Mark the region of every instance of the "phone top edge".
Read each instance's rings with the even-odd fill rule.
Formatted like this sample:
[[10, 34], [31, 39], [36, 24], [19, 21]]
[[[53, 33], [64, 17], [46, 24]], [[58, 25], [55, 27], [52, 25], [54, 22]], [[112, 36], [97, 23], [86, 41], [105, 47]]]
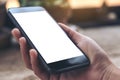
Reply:
[[[10, 8], [9, 7], [8, 12], [15, 13], [20, 13], [27, 12], [40, 11], [45, 10], [43, 7], [39, 6], [32, 6], [28, 7], [18, 7]], [[18, 8], [19, 8], [19, 9], [18, 10]]]

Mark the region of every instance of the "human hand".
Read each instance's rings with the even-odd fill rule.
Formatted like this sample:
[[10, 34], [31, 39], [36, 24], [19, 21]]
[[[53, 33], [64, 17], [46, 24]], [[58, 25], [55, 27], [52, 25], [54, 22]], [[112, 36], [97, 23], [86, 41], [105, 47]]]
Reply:
[[38, 54], [37, 54], [36, 50], [32, 49], [30, 49], [26, 46], [28, 46], [25, 38], [21, 36], [21, 34], [19, 30], [17, 29], [13, 29], [12, 32], [13, 35], [19, 43], [20, 44], [20, 48], [23, 59], [27, 68], [31, 69], [41, 80], [112, 80], [114, 76], [110, 76], [116, 71], [120, 71], [118, 68], [116, 68], [110, 60], [106, 53], [95, 41], [90, 38], [79, 33], [70, 29], [70, 28], [65, 25], [60, 23], [61, 24], [59, 24], [62, 28], [72, 40], [78, 47], [82, 49], [83, 52], [87, 55], [90, 60], [91, 63], [89, 67], [85, 69], [81, 70], [80, 69], [69, 71], [64, 73], [56, 74], [49, 74], [45, 71], [43, 70], [41, 66], [39, 66], [39, 62], [37, 58]]

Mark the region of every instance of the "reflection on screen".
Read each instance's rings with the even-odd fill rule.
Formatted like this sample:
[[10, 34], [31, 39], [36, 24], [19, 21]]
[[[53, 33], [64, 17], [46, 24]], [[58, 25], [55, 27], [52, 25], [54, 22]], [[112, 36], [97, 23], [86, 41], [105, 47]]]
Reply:
[[62, 30], [46, 12], [47, 11], [36, 11], [34, 12], [30, 12], [18, 13], [14, 13], [14, 16], [23, 29], [26, 34], [27, 34], [29, 38], [35, 46], [36, 48], [48, 64], [49, 63], [50, 63], [66, 59], [72, 58], [83, 55], [83, 54], [72, 42], [65, 34]]

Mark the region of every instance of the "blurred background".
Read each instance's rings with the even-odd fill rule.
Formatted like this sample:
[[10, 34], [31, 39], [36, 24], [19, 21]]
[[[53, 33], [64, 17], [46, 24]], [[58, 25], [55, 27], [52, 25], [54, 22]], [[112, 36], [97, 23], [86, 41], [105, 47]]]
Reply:
[[37, 78], [30, 70], [26, 69], [21, 57], [18, 43], [15, 40], [12, 36], [11, 34], [11, 30], [15, 27], [11, 22], [7, 15], [7, 9], [13, 7], [32, 6], [43, 6], [57, 22], [61, 22], [66, 24], [72, 28], [73, 29], [94, 39], [108, 54], [113, 62], [116, 66], [120, 67], [120, 41], [120, 15], [120, 0], [0, 0], [0, 80], [36, 80]]

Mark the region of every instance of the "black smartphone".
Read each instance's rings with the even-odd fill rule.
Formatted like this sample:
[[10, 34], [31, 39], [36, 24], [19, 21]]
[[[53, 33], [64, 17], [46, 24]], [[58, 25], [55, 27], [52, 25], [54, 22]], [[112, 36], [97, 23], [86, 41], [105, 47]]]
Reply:
[[11, 8], [8, 10], [8, 14], [10, 18], [16, 27], [19, 28], [19, 29], [24, 37], [26, 38], [28, 43], [29, 43], [32, 48], [36, 49], [39, 54], [39, 60], [43, 62], [42, 63], [47, 71], [51, 72], [55, 72], [55, 73], [59, 72], [63, 72], [65, 71], [74, 69], [79, 68], [83, 68], [89, 65], [90, 64], [89, 60], [85, 54], [77, 47], [67, 35], [57, 23], [49, 14], [43, 7], [20, 7], [18, 8]]

